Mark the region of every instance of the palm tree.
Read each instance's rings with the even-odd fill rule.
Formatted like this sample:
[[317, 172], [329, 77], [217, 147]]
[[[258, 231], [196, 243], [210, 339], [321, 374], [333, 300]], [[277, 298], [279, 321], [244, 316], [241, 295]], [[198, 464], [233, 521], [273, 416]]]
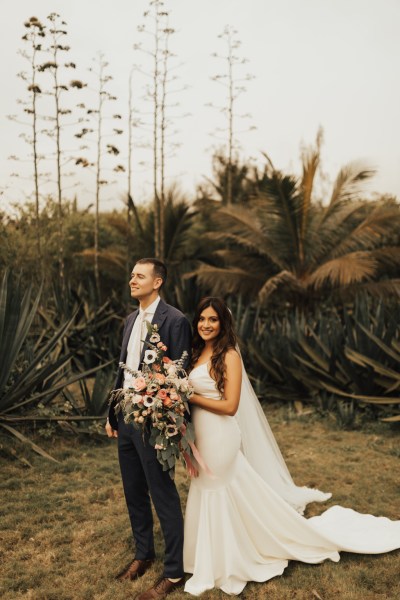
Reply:
[[[253, 190], [252, 182], [249, 177], [251, 170], [250, 166], [245, 163], [241, 163], [237, 157], [229, 161], [222, 152], [218, 152], [213, 156], [212, 163], [213, 178], [206, 178], [205, 184], [199, 186], [198, 192], [199, 198], [216, 198], [224, 204], [239, 204], [247, 202]], [[228, 195], [231, 199], [228, 203]]]
[[[192, 310], [195, 303], [198, 299], [196, 287], [193, 281], [185, 280], [184, 275], [187, 271], [195, 268], [197, 259], [206, 255], [202, 248], [207, 245], [204, 236], [204, 231], [198, 222], [197, 216], [198, 210], [182, 196], [176, 186], [172, 186], [165, 191], [164, 222], [164, 259], [168, 268], [168, 279], [167, 284], [163, 290], [163, 294], [167, 302], [177, 305], [183, 310]], [[115, 248], [111, 257], [109, 249], [105, 249], [99, 253], [99, 259], [105, 268], [116, 268], [116, 260], [122, 266], [127, 259], [131, 267], [135, 264], [135, 261], [146, 256], [155, 256], [154, 223], [154, 210], [150, 204], [137, 208], [133, 213], [134, 218], [130, 224], [120, 215], [116, 213], [108, 216], [107, 222], [121, 234], [123, 239], [128, 241], [130, 256], [126, 256], [126, 248], [121, 249]], [[128, 289], [126, 281], [123, 286]]]
[[286, 299], [317, 296], [334, 291], [350, 292], [361, 287], [381, 293], [398, 288], [399, 281], [396, 277], [400, 263], [400, 207], [393, 198], [383, 198], [373, 201], [362, 199], [362, 183], [373, 175], [374, 171], [354, 163], [340, 169], [327, 204], [315, 200], [315, 179], [320, 159], [320, 149], [318, 141], [317, 146], [303, 152], [303, 171], [301, 179], [276, 170], [266, 154], [266, 167], [261, 176], [254, 171], [254, 197], [244, 205], [221, 206], [215, 211], [214, 230], [209, 233], [209, 238], [219, 242], [220, 247], [190, 275], [197, 277], [197, 282], [217, 294], [237, 293], [264, 303], [284, 294]]

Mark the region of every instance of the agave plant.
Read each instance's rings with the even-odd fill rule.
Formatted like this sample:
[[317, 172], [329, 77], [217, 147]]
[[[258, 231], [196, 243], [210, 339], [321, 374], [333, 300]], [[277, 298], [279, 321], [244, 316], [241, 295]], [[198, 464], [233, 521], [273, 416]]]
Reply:
[[83, 371], [91, 368], [102, 362], [106, 362], [117, 357], [119, 350], [119, 331], [122, 326], [125, 309], [123, 304], [114, 293], [110, 293], [106, 301], [98, 306], [95, 289], [90, 286], [85, 287], [81, 284], [75, 289], [65, 282], [62, 289], [58, 281], [53, 281], [52, 292], [46, 303], [46, 307], [39, 307], [39, 314], [44, 324], [50, 325], [51, 329], [56, 329], [58, 325], [75, 315], [74, 321], [67, 338], [63, 340], [63, 348], [71, 353], [74, 369]]
[[[43, 416], [37, 411], [39, 402], [48, 403], [56, 397], [67, 386], [107, 366], [110, 362], [98, 365], [90, 369], [73, 373], [71, 369], [73, 353], [69, 351], [63, 351], [63, 342], [74, 324], [76, 312], [50, 335], [41, 333], [34, 338], [29, 339], [31, 327], [38, 312], [41, 290], [32, 298], [32, 285], [28, 285], [26, 291], [22, 292], [23, 286], [20, 278], [14, 279], [9, 272], [5, 271], [0, 288], [0, 426], [19, 439], [30, 444], [34, 450], [51, 459], [49, 455], [16, 429], [16, 424], [52, 418]], [[74, 417], [65, 417], [58, 415], [53, 420], [74, 419]], [[91, 419], [92, 417], [85, 416], [78, 419]]]
[[368, 407], [384, 421], [400, 421], [400, 329], [392, 309], [381, 301], [371, 302], [365, 294], [357, 297], [351, 309], [330, 307], [305, 316], [303, 311], [291, 311], [283, 315], [258, 317], [251, 328], [245, 330], [245, 340], [250, 361], [250, 369], [264, 385], [264, 395], [292, 401], [311, 401], [337, 411], [343, 423], [351, 424], [356, 415], [357, 408]]
[[244, 205], [222, 206], [215, 213], [213, 229], [208, 236], [221, 246], [190, 275], [197, 277], [198, 283], [218, 294], [243, 294], [264, 304], [275, 299], [279, 302], [296, 299], [297, 304], [308, 303], [312, 297], [331, 294], [336, 291], [353, 293], [361, 288], [383, 293], [400, 289], [400, 245], [399, 241], [400, 219], [400, 207], [394, 199], [386, 198], [374, 201], [362, 200], [362, 184], [374, 174], [372, 170], [354, 163], [342, 168], [337, 177], [329, 197], [323, 204], [317, 199], [314, 191], [316, 175], [320, 159], [319, 141], [316, 147], [303, 153], [303, 173], [301, 179], [277, 171], [268, 157], [264, 171], [261, 175], [255, 172], [253, 184], [254, 197]]
[[379, 407], [386, 416], [381, 419], [389, 422], [400, 421], [400, 329], [396, 316], [397, 310], [393, 311], [391, 306], [387, 307], [381, 300], [371, 308], [365, 296], [358, 299], [352, 316], [344, 313], [345, 320], [346, 342], [342, 358], [343, 369], [352, 365], [351, 373], [357, 372], [357, 386], [350, 390], [337, 390], [332, 386], [325, 386], [328, 390], [352, 401]]

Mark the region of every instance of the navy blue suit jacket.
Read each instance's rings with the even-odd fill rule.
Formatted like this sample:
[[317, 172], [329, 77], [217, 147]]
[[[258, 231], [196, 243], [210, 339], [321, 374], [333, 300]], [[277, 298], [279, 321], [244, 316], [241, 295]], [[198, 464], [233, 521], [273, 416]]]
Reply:
[[[173, 360], [179, 359], [185, 350], [188, 354], [188, 358], [184, 366], [187, 367], [190, 359], [191, 343], [191, 327], [188, 320], [182, 312], [160, 299], [152, 321], [153, 324], [157, 324], [160, 337], [163, 342], [167, 347], [167, 356]], [[123, 334], [122, 344], [119, 362], [126, 362], [128, 344], [134, 323], [139, 313], [139, 309], [135, 309], [126, 319]], [[118, 430], [118, 423], [114, 409], [114, 403], [111, 403], [109, 411], [109, 420], [111, 425], [114, 430]], [[114, 389], [122, 388], [123, 382], [123, 369], [119, 366], [114, 386]], [[143, 360], [145, 351], [148, 348], [144, 343], [141, 358], [141, 364]], [[148, 339], [149, 335], [145, 338]]]

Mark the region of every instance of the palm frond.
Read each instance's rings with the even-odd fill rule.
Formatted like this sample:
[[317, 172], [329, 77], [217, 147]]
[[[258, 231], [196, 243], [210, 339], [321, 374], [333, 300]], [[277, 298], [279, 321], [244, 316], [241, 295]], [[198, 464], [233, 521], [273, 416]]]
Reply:
[[259, 221], [252, 211], [243, 207], [235, 206], [230, 207], [221, 207], [215, 214], [215, 229], [206, 234], [211, 239], [223, 241], [225, 236], [226, 242], [232, 241], [238, 245], [255, 251], [256, 246], [260, 247], [260, 241], [263, 240], [263, 233]]
[[285, 270], [280, 272], [280, 273], [269, 278], [264, 284], [259, 292], [258, 296], [260, 303], [265, 303], [270, 297], [273, 294], [280, 288], [285, 286], [297, 292], [304, 292], [304, 288], [299, 280], [290, 272]]
[[180, 255], [190, 239], [190, 232], [194, 218], [197, 214], [196, 210], [184, 201], [176, 202], [172, 200], [167, 203], [165, 212], [166, 222], [166, 230], [165, 234], [166, 242], [166, 260], [170, 262], [179, 260]]
[[[353, 162], [344, 166], [339, 172], [335, 180], [328, 208], [330, 209], [342, 202], [352, 200], [362, 192], [362, 184], [376, 174], [376, 170], [367, 167], [357, 162]], [[325, 218], [329, 214], [329, 209], [325, 216]]]
[[[287, 245], [282, 238], [282, 236], [275, 235], [273, 225], [267, 230], [260, 224], [266, 222], [262, 215], [260, 219], [258, 213], [263, 203], [261, 199], [259, 199], [251, 204], [249, 208], [245, 208], [236, 206], [228, 208], [224, 207], [217, 211], [215, 216], [215, 220], [221, 230], [210, 233], [214, 239], [233, 241], [240, 246], [265, 256], [282, 270], [289, 267], [286, 261]], [[273, 215], [270, 215], [269, 221], [273, 221]]]
[[302, 154], [303, 171], [301, 184], [302, 194], [301, 219], [300, 234], [301, 246], [303, 247], [306, 234], [307, 220], [308, 215], [312, 200], [312, 196], [315, 176], [317, 172], [320, 161], [320, 149], [322, 138], [322, 131], [320, 130], [317, 135], [316, 146], [305, 149]]
[[[257, 253], [264, 257], [264, 253], [260, 249], [260, 245], [259, 241], [256, 237], [250, 238], [247, 236], [243, 237], [229, 231], [210, 231], [204, 234], [204, 239], [210, 242], [216, 242], [218, 246], [222, 245], [224, 249], [228, 247], [232, 249], [232, 260], [236, 261], [240, 257], [252, 253]], [[214, 250], [212, 254], [216, 254]]]
[[136, 225], [138, 229], [139, 233], [141, 237], [144, 237], [144, 227], [138, 210], [131, 195], [129, 194], [128, 193], [127, 200], [127, 205], [129, 210], [134, 216]]
[[302, 203], [300, 216], [299, 237], [299, 244], [298, 248], [299, 254], [299, 261], [303, 266], [306, 256], [306, 247], [308, 231], [309, 215], [311, 206], [314, 180], [319, 163], [320, 155], [318, 147], [316, 150], [310, 148], [307, 152], [303, 153], [303, 173], [301, 185], [302, 191]]
[[[125, 271], [125, 258], [121, 251], [109, 249], [101, 250], [98, 253], [99, 262], [103, 268], [113, 269], [117, 267]], [[75, 255], [80, 256], [86, 259], [90, 259], [94, 260], [95, 253], [96, 253], [94, 248], [87, 248], [80, 252]]]
[[130, 237], [134, 237], [135, 233], [128, 221], [119, 214], [112, 213], [107, 216], [107, 223], [125, 238]]
[[386, 246], [382, 248], [379, 248], [370, 252], [371, 256], [372, 256], [383, 266], [388, 268], [391, 267], [395, 267], [395, 268], [400, 266], [400, 246]]
[[371, 212], [362, 222], [356, 225], [331, 252], [331, 257], [336, 257], [352, 251], [356, 249], [373, 249], [382, 244], [386, 238], [398, 233], [400, 226], [400, 208], [387, 208], [379, 206]]
[[248, 294], [255, 286], [259, 288], [261, 283], [256, 275], [243, 269], [232, 267], [225, 268], [203, 264], [197, 269], [184, 275], [184, 279], [196, 277], [198, 283], [204, 288], [210, 291], [214, 294], [223, 296], [234, 293]]
[[307, 277], [307, 284], [317, 289], [329, 284], [334, 287], [341, 286], [345, 286], [364, 281], [371, 278], [376, 275], [378, 261], [367, 252], [360, 251], [347, 254], [331, 260], [323, 264]]
[[243, 237], [247, 236], [250, 240], [255, 235], [259, 236], [263, 233], [258, 220], [253, 212], [247, 208], [236, 206], [232, 206], [230, 207], [222, 207], [215, 213], [215, 217], [218, 224], [226, 226], [229, 223], [230, 232], [237, 233]]
[[222, 263], [228, 266], [234, 266], [242, 268], [248, 272], [253, 273], [257, 272], [260, 281], [264, 281], [266, 277], [270, 276], [276, 272], [276, 267], [268, 258], [255, 252], [239, 253], [237, 248], [226, 247], [215, 250], [210, 256], [216, 259], [216, 264], [220, 265]]
[[327, 209], [324, 207], [315, 207], [311, 212], [308, 227], [306, 243], [308, 260], [311, 268], [333, 257], [331, 253], [354, 229], [359, 223], [363, 221], [368, 213], [365, 202], [353, 200], [353, 202], [339, 205], [334, 210], [330, 211], [329, 219], [322, 219]]
[[258, 201], [253, 204], [268, 232], [276, 232], [275, 240], [280, 240], [280, 244], [281, 248], [286, 248], [286, 253], [290, 250], [293, 255], [297, 255], [300, 225], [300, 219], [302, 204], [302, 195], [297, 177], [284, 175], [278, 171], [274, 170], [270, 176], [265, 176], [258, 184]]

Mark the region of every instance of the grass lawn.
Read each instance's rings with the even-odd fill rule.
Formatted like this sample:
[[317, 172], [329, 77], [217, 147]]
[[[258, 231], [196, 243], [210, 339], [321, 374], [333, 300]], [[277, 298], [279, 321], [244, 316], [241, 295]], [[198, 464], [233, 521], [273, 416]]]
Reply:
[[[1, 586], [0, 597], [6, 600], [22, 599], [45, 600], [127, 600], [150, 585], [161, 571], [162, 542], [159, 527], [156, 532], [158, 560], [149, 573], [136, 583], [114, 581], [113, 577], [133, 556], [130, 528], [120, 480], [115, 441], [96, 442], [92, 440], [65, 437], [48, 441], [36, 440], [61, 462], [53, 463], [22, 449], [22, 454], [34, 465], [31, 469], [4, 452], [5, 447], [11, 448], [9, 438], [0, 437], [2, 517], [1, 538]], [[333, 499], [323, 506], [316, 504], [309, 507], [307, 516], [317, 514], [332, 504], [340, 504], [360, 511], [399, 519], [399, 460], [400, 454], [398, 429], [378, 424], [359, 431], [340, 431], [333, 422], [312, 416], [289, 419], [285, 408], [269, 407], [267, 412], [275, 434], [296, 482], [333, 492]], [[375, 556], [343, 554], [338, 564], [328, 562], [313, 566], [292, 562], [282, 576], [264, 584], [249, 583], [240, 597], [245, 599], [292, 600], [394, 600], [400, 597], [400, 551]], [[184, 503], [189, 482], [180, 467], [176, 476]], [[202, 600], [216, 600], [228, 597], [218, 591], [203, 594]], [[170, 596], [171, 600], [190, 598], [187, 593], [179, 592]], [[21, 445], [15, 447], [21, 455]]]

